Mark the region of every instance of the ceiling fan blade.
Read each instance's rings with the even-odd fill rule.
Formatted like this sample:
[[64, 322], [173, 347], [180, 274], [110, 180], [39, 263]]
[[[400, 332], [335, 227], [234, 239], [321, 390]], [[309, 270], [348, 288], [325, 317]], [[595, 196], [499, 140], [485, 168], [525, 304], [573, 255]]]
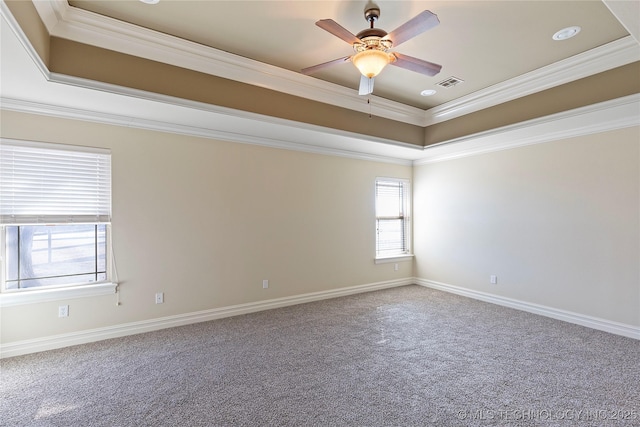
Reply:
[[361, 42], [356, 36], [336, 22], [331, 19], [323, 19], [316, 22], [317, 26], [340, 38], [346, 42], [350, 44]]
[[416, 72], [430, 76], [434, 76], [439, 73], [442, 67], [441, 65], [422, 60], [417, 58], [397, 53], [392, 53], [396, 57], [396, 61], [390, 63], [390, 65], [393, 65]]
[[359, 95], [367, 95], [372, 93], [373, 92], [374, 82], [374, 78], [370, 78], [363, 75], [361, 75], [360, 83], [359, 88]]
[[425, 10], [388, 34], [383, 38], [393, 41], [393, 47], [396, 47], [402, 43], [418, 35], [427, 30], [431, 29], [439, 24], [439, 20], [436, 15], [429, 11]]
[[307, 75], [311, 74], [323, 69], [340, 63], [349, 62], [352, 56], [348, 56], [346, 57], [340, 58], [313, 66], [302, 69], [300, 73]]

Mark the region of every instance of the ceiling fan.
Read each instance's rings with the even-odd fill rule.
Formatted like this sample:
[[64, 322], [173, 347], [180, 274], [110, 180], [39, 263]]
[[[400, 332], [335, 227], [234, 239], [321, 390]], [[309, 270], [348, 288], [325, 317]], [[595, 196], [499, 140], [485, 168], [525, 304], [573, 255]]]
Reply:
[[380, 8], [376, 5], [370, 2], [365, 11], [364, 16], [370, 27], [361, 31], [355, 35], [331, 19], [324, 19], [317, 21], [316, 25], [352, 45], [356, 54], [302, 69], [301, 72], [308, 75], [327, 67], [346, 62], [352, 62], [361, 72], [359, 95], [367, 95], [373, 92], [373, 80], [388, 63], [399, 67], [430, 76], [434, 76], [440, 72], [442, 66], [416, 58], [395, 52], [388, 52], [392, 47], [396, 47], [402, 43], [438, 25], [439, 21], [436, 15], [427, 9], [389, 33], [379, 28], [373, 28], [380, 15]]

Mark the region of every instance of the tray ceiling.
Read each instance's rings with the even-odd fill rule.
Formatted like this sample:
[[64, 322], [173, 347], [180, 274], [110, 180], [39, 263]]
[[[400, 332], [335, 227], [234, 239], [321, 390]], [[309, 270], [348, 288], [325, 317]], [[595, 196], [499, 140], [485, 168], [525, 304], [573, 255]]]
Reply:
[[[442, 71], [433, 78], [395, 67], [388, 67], [376, 78], [374, 96], [426, 110], [518, 77], [625, 37], [627, 31], [602, 1], [380, 1], [375, 3], [381, 8], [381, 16], [376, 26], [390, 31], [424, 10], [430, 10], [438, 16], [440, 25], [398, 46], [398, 52], [443, 65]], [[68, 4], [74, 8], [192, 42], [297, 73], [303, 68], [352, 54], [351, 46], [313, 24], [320, 19], [331, 18], [355, 34], [368, 26], [363, 13], [367, 3], [363, 1], [192, 1], [164, 0], [152, 5], [136, 0], [120, 1], [72, 1]], [[351, 63], [344, 63], [310, 77], [355, 90], [359, 87], [359, 73]], [[583, 29], [575, 38], [556, 42], [551, 38], [556, 31], [569, 26], [579, 26]], [[437, 83], [453, 76], [465, 82], [450, 88], [439, 87]], [[438, 91], [432, 97], [420, 96], [421, 91], [430, 89]]]

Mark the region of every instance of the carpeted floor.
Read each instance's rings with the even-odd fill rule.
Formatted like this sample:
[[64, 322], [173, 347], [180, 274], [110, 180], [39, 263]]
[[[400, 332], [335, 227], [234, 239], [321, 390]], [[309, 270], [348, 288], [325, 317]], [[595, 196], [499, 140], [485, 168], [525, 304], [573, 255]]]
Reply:
[[640, 341], [417, 286], [409, 286], [312, 303], [8, 359], [1, 360], [1, 426], [462, 426], [640, 426]]

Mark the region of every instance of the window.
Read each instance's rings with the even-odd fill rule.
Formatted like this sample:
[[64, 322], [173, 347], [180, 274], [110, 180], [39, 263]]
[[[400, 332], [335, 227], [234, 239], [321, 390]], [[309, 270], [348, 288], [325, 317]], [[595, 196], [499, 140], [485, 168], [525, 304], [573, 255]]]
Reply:
[[376, 259], [401, 257], [410, 255], [410, 192], [409, 181], [405, 180], [388, 178], [377, 178], [375, 192], [376, 200]]
[[5, 290], [12, 290], [52, 286], [82, 284], [86, 283], [106, 281], [107, 277], [106, 252], [107, 254], [106, 224], [80, 224], [76, 225], [38, 225], [6, 226], [6, 263]]
[[38, 290], [52, 290], [101, 283], [110, 285], [110, 272], [111, 157], [108, 150], [9, 140], [2, 139], [0, 143], [0, 212], [2, 263], [1, 273], [2, 297]]

